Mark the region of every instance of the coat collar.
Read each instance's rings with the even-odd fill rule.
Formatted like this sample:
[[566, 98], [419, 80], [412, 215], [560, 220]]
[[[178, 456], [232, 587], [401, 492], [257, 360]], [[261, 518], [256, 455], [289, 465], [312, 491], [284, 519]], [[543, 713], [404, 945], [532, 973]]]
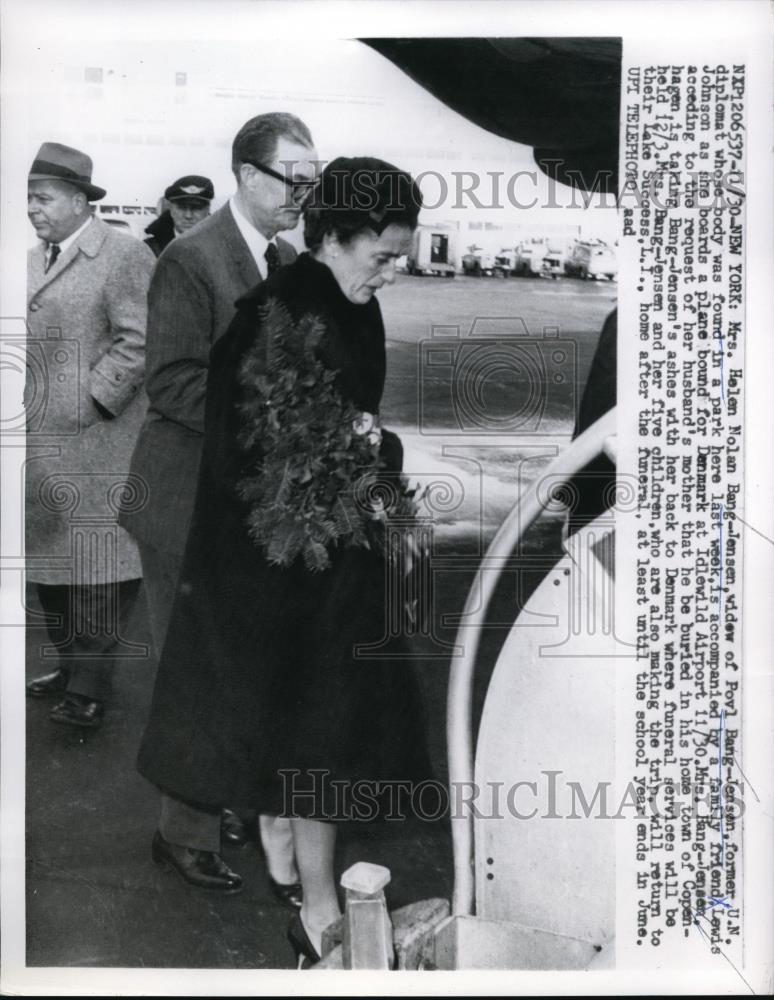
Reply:
[[243, 280], [246, 287], [250, 287], [261, 280], [261, 276], [251, 252], [238, 227], [229, 204], [225, 203], [213, 216], [213, 220], [217, 219], [224, 240], [234, 264]]
[[30, 262], [30, 300], [55, 281], [68, 269], [81, 253], [91, 259], [95, 258], [101, 250], [107, 238], [109, 226], [95, 217], [79, 237], [60, 257], [52, 269], [46, 274], [45, 269], [45, 261], [46, 253], [44, 244], [39, 244], [33, 251]]
[[[217, 225], [221, 232], [222, 237], [236, 266], [245, 280], [246, 287], [252, 287], [261, 281], [261, 276], [250, 249], [240, 231], [235, 219], [229, 201], [212, 215], [213, 225]], [[295, 251], [291, 244], [277, 236], [275, 239], [282, 264], [290, 263], [295, 257]]]
[[301, 304], [303, 309], [317, 310], [321, 307], [347, 330], [357, 329], [363, 324], [381, 323], [381, 314], [378, 300], [375, 295], [365, 304], [352, 303], [344, 294], [329, 267], [319, 262], [307, 251], [295, 258], [290, 266], [277, 272], [264, 282], [254, 287], [237, 301], [236, 306], [265, 301], [268, 296], [276, 295], [287, 304]]
[[106, 239], [109, 226], [105, 223], [95, 217], [90, 224], [76, 242], [67, 252], [63, 257], [67, 260], [71, 251], [77, 249], [81, 250], [87, 257], [92, 258], [96, 257], [100, 251]]

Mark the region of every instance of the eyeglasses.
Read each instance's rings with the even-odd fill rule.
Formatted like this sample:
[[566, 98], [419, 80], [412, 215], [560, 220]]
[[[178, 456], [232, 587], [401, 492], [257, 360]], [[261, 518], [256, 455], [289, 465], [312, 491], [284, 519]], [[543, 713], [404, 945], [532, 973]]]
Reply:
[[310, 181], [308, 180], [297, 180], [291, 179], [269, 167], [259, 163], [249, 160], [242, 161], [248, 163], [260, 172], [282, 182], [291, 189], [291, 195], [294, 201], [299, 204], [305, 203], [318, 186], [319, 180]]

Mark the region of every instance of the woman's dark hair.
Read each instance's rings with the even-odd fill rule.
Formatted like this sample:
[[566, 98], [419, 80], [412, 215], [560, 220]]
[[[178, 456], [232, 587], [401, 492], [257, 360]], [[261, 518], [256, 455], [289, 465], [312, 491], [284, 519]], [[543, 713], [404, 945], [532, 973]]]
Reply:
[[340, 158], [329, 163], [322, 172], [319, 184], [304, 211], [305, 222], [304, 235], [306, 246], [313, 251], [319, 249], [325, 236], [333, 234], [344, 244], [367, 228], [379, 235], [391, 224], [408, 226], [412, 230], [416, 227], [422, 202], [419, 187], [408, 173], [382, 160], [370, 157]]

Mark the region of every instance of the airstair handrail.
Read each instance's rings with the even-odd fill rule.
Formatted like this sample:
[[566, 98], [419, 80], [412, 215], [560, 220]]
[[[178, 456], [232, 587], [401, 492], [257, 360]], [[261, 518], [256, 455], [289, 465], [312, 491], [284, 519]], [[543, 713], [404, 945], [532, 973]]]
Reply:
[[544, 508], [545, 498], [541, 499], [539, 489], [542, 480], [549, 478], [559, 483], [570, 479], [601, 453], [615, 454], [610, 441], [616, 434], [616, 410], [612, 409], [574, 440], [522, 494], [498, 530], [485, 555], [470, 588], [454, 645], [461, 648], [461, 656], [452, 659], [447, 699], [447, 738], [451, 802], [455, 803], [451, 820], [454, 861], [454, 887], [452, 910], [453, 915], [471, 915], [474, 909], [473, 834], [473, 813], [464, 794], [457, 796], [454, 789], [472, 788], [474, 769], [472, 738], [472, 690], [481, 629], [501, 571], [495, 567], [485, 570], [493, 561], [506, 559]]

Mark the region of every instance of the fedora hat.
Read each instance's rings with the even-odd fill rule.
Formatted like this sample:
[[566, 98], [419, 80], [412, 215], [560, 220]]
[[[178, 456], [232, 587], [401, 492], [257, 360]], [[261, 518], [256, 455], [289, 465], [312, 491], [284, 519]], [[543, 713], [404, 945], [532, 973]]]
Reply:
[[85, 193], [89, 202], [100, 200], [106, 195], [106, 190], [91, 184], [92, 161], [89, 156], [78, 150], [59, 143], [45, 142], [40, 148], [30, 169], [29, 180], [55, 180], [66, 181]]

